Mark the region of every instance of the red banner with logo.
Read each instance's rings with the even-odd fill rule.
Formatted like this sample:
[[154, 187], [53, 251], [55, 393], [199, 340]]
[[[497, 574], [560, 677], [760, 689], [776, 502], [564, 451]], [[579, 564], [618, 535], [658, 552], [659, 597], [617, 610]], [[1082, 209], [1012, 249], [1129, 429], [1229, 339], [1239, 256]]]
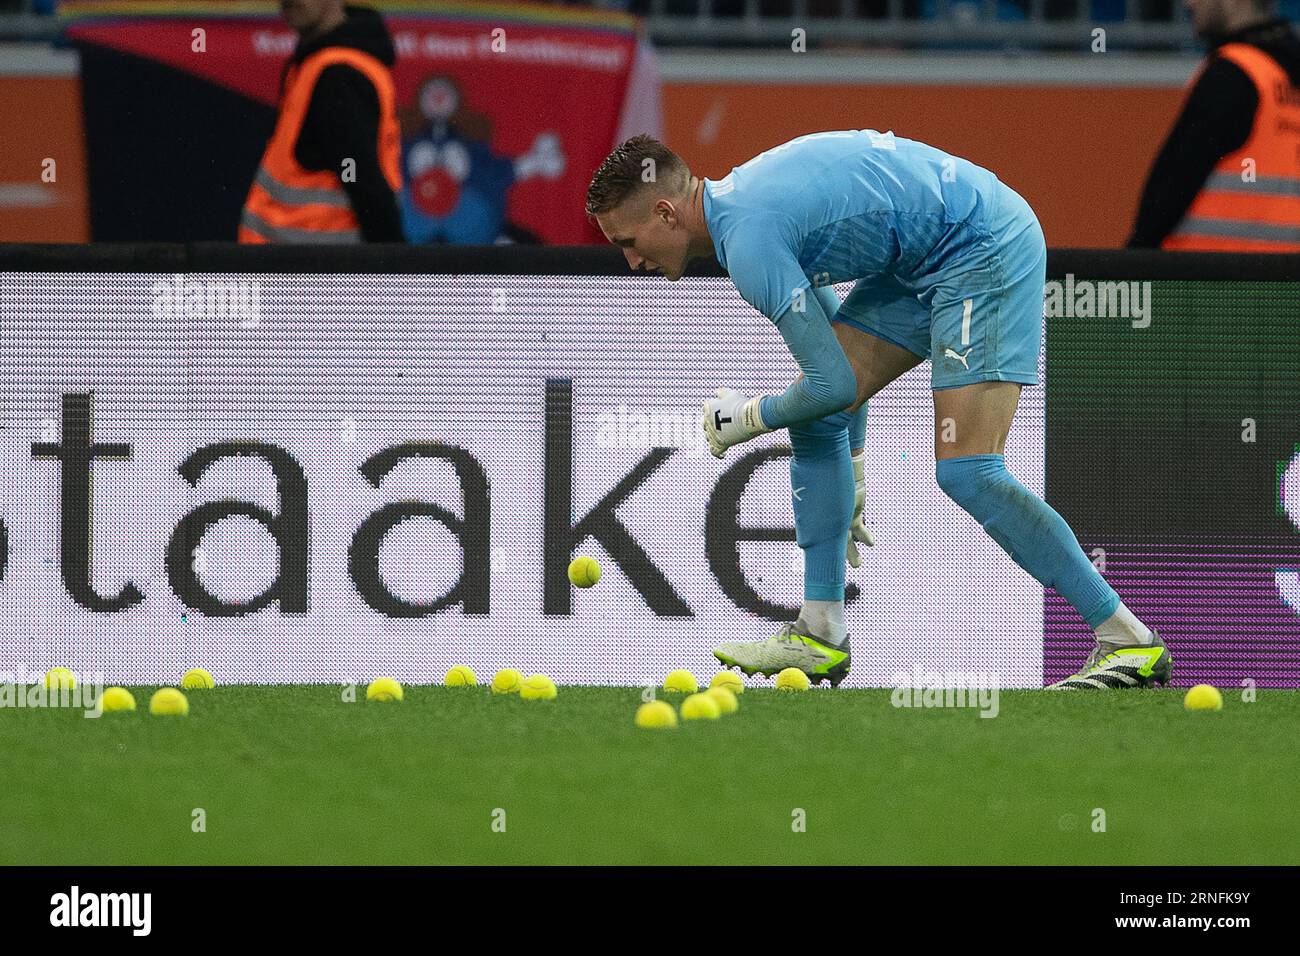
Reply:
[[[604, 241], [582, 211], [590, 175], [616, 142], [639, 131], [660, 135], [658, 80], [649, 47], [640, 40], [635, 18], [621, 14], [519, 4], [430, 2], [422, 4], [377, 2], [398, 53], [394, 73], [403, 132], [403, 224], [410, 242], [492, 243], [514, 233], [549, 244]], [[63, 5], [67, 37], [77, 44], [129, 54], [205, 80], [263, 104], [275, 105], [282, 72], [297, 43], [297, 33], [281, 22], [274, 3], [102, 3], [81, 1]]]

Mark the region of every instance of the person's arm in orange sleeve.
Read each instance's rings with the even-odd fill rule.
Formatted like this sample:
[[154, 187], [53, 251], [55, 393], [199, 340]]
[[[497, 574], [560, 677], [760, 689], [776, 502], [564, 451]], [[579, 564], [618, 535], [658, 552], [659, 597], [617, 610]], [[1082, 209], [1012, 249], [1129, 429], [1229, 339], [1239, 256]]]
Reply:
[[1213, 169], [1224, 156], [1240, 148], [1250, 135], [1258, 105], [1258, 95], [1252, 82], [1240, 68], [1228, 60], [1216, 59], [1208, 65], [1188, 96], [1186, 104], [1153, 164], [1140, 200], [1135, 226], [1127, 245], [1131, 248], [1156, 248], [1175, 229]]

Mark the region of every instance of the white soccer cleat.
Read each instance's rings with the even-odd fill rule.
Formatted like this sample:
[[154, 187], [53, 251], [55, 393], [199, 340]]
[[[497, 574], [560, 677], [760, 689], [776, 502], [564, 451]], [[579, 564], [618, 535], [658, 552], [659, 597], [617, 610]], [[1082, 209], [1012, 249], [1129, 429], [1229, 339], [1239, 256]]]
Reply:
[[720, 645], [712, 652], [725, 667], [736, 667], [747, 675], [760, 674], [771, 677], [790, 666], [803, 671], [814, 684], [828, 679], [833, 687], [837, 686], [850, 671], [851, 661], [848, 639], [838, 648], [823, 643], [813, 636], [796, 632], [794, 624], [787, 624], [775, 635], [763, 640], [747, 642], [728, 642]]
[[1078, 673], [1048, 686], [1046, 689], [1126, 689], [1150, 687], [1157, 683], [1167, 684], [1172, 676], [1172, 657], [1157, 633], [1153, 629], [1151, 645], [1119, 645], [1109, 642], [1099, 642]]

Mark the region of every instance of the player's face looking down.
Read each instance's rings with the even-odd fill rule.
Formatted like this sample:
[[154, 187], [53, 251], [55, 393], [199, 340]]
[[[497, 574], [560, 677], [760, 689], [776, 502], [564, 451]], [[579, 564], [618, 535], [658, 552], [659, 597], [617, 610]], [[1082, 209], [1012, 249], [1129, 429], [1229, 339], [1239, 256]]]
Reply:
[[597, 222], [608, 239], [622, 249], [632, 271], [658, 272], [673, 282], [682, 276], [689, 261], [691, 239], [683, 213], [685, 202], [649, 197], [634, 197], [622, 205], [597, 217]]

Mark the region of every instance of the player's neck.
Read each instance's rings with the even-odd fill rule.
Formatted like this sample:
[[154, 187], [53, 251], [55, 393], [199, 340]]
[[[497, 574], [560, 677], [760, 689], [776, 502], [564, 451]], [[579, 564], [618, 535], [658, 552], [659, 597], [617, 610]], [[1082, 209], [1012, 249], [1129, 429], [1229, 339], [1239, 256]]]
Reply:
[[690, 242], [689, 250], [692, 256], [697, 257], [711, 256], [714, 252], [713, 242], [704, 212], [703, 200], [704, 194], [703, 179], [693, 176], [691, 182], [691, 195], [687, 225]]

